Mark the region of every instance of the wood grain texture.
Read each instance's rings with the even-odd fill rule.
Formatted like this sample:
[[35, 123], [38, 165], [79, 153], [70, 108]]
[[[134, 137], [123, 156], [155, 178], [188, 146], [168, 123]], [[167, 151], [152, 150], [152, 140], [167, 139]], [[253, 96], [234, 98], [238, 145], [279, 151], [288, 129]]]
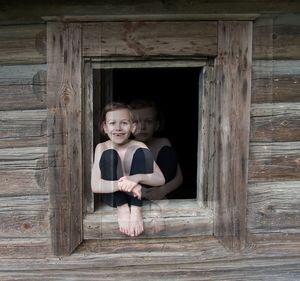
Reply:
[[161, 20], [188, 18], [197, 18], [198, 15], [203, 15], [210, 14], [211, 17], [224, 20], [233, 19], [225, 15], [232, 15], [236, 21], [238, 17], [245, 20], [243, 15], [251, 13], [257, 13], [268, 14], [273, 13], [277, 14], [282, 13], [300, 13], [299, 2], [295, 1], [266, 0], [262, 1], [256, 0], [247, 0], [234, 2], [218, 0], [213, 2], [209, 2], [202, 0], [192, 1], [188, 2], [184, 0], [176, 0], [169, 2], [152, 1], [150, 2], [145, 0], [134, 2], [128, 0], [120, 1], [92, 1], [90, 0], [84, 3], [80, 1], [69, 2], [71, 1], [48, 2], [38, 3], [34, 2], [25, 4], [21, 2], [6, 2], [0, 11], [1, 24], [18, 23], [27, 23], [38, 22], [43, 23], [43, 16], [50, 16], [55, 15], [62, 19], [65, 15], [72, 16], [79, 16], [77, 15], [101, 17], [105, 20], [123, 20], [127, 21], [136, 18], [142, 19], [146, 16], [150, 18]]
[[251, 113], [251, 119], [250, 142], [289, 142], [300, 141], [300, 103], [264, 103], [262, 104], [252, 104]]
[[25, 111], [0, 111], [0, 148], [28, 147], [29, 146], [47, 146], [47, 110], [27, 110]]
[[[161, 201], [149, 202], [143, 206], [143, 218], [145, 231], [139, 238], [143, 239], [149, 237], [180, 237], [200, 235], [212, 235], [213, 223], [212, 211], [199, 206], [201, 205], [195, 200], [163, 200]], [[127, 238], [124, 234], [120, 233], [118, 225], [116, 210], [108, 206], [104, 205], [98, 210], [92, 214], [87, 215], [84, 219], [84, 239], [114, 239]]]
[[[300, 275], [299, 266], [299, 252], [295, 253], [295, 247], [300, 246], [297, 242], [261, 241], [256, 248], [251, 247], [244, 253], [233, 253], [225, 249], [214, 237], [197, 237], [160, 239], [144, 239], [108, 240], [104, 241], [98, 240], [91, 240], [83, 243], [74, 254], [68, 257], [59, 258], [50, 256], [45, 259], [38, 257], [34, 259], [23, 258], [1, 259], [0, 268], [0, 274], [1, 280], [67, 280], [123, 280], [163, 280], [198, 280], [246, 280], [272, 280], [281, 281], [298, 280]], [[295, 254], [289, 256], [289, 252]]]
[[300, 181], [290, 181], [288, 182], [280, 182], [264, 183], [250, 184], [248, 188], [248, 208], [247, 223], [250, 234], [259, 234], [261, 233], [266, 234], [281, 233], [286, 235], [290, 233], [293, 234], [300, 233]]
[[48, 158], [47, 147], [27, 147], [25, 148], [22, 147], [18, 148], [14, 148], [0, 149], [0, 179], [1, 177], [0, 186], [0, 194], [3, 196], [25, 195], [36, 194], [47, 194], [48, 192], [46, 185], [48, 176]]
[[260, 18], [254, 22], [253, 33], [253, 58], [256, 59], [277, 59], [300, 60], [300, 14], [285, 14], [276, 16], [272, 15], [266, 16]]
[[47, 64], [28, 64], [26, 65], [13, 65], [15, 66], [1, 65], [0, 68], [0, 97], [1, 101], [0, 106], [0, 110], [14, 110], [37, 109], [46, 109], [47, 104], [46, 89], [46, 76]]
[[81, 79], [82, 74], [81, 69], [81, 25], [77, 24], [49, 23], [47, 32], [48, 46], [48, 68], [47, 85], [48, 107], [48, 132], [49, 136], [48, 140], [49, 160], [49, 187], [51, 215], [51, 224], [52, 244], [54, 253], [58, 255], [70, 254], [78, 245], [82, 239], [82, 154], [81, 131], [81, 110], [82, 106]]
[[0, 197], [0, 218], [1, 222], [0, 227], [0, 239], [30, 238], [46, 238], [50, 236], [49, 225], [49, 199], [47, 195], [38, 196], [37, 194], [33, 196], [22, 196], [8, 197], [4, 196]]
[[216, 56], [217, 52], [217, 23], [213, 21], [209, 22], [118, 22], [90, 23], [83, 24], [83, 55], [90, 57], [99, 56], [97, 57], [121, 56], [142, 56], [146, 57], [167, 55], [168, 56], [184, 56], [188, 55], [201, 56]]
[[250, 143], [249, 164], [249, 182], [259, 182], [282, 181], [294, 181], [300, 179], [300, 142], [277, 142], [272, 143]]
[[226, 246], [232, 249], [240, 249], [245, 246], [246, 224], [246, 199], [248, 147], [250, 120], [251, 69], [252, 31], [252, 24], [249, 22], [220, 22], [218, 36], [218, 55], [216, 63], [216, 135], [216, 163], [217, 167], [215, 170], [215, 211], [214, 234], [221, 239]]
[[46, 24], [30, 24], [28, 25], [20, 25], [0, 26], [0, 64], [23, 64], [46, 63]]
[[254, 103], [277, 102], [300, 102], [300, 60], [257, 60], [253, 62], [252, 79], [252, 91], [251, 102]]

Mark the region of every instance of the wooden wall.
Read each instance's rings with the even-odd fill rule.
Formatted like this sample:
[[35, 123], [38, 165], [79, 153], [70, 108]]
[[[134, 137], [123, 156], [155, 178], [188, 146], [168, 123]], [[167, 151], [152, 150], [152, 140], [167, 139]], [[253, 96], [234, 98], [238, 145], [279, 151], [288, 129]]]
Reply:
[[[29, 252], [31, 256], [49, 256], [49, 202], [47, 186], [47, 129], [46, 120], [47, 116], [46, 103], [46, 25], [36, 24], [0, 26], [0, 179], [0, 256], [8, 256], [27, 257]], [[253, 32], [252, 108], [251, 113], [250, 154], [247, 227], [250, 233], [250, 239], [258, 240], [267, 236], [288, 234], [290, 238], [300, 233], [300, 120], [300, 16], [291, 14], [278, 16], [262, 17], [254, 23]]]
[[47, 128], [46, 65], [45, 25], [8, 26], [0, 26], [0, 154], [0, 256], [46, 256], [49, 252], [49, 203], [47, 185], [47, 171], [48, 167], [47, 158]]
[[296, 15], [285, 15], [261, 18], [255, 22], [253, 33], [253, 56], [252, 89], [251, 127], [250, 138], [250, 156], [248, 198], [248, 227], [250, 235], [253, 239], [260, 239], [266, 237], [282, 236], [297, 237], [300, 233], [300, 95], [300, 14]]

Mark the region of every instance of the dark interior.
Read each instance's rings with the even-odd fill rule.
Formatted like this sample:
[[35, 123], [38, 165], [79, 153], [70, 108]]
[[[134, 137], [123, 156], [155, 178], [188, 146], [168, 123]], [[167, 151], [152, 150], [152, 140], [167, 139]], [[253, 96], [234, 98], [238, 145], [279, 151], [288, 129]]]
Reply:
[[[175, 148], [177, 152], [183, 175], [183, 185], [168, 195], [168, 199], [185, 199], [196, 198], [197, 164], [198, 119], [198, 113], [199, 77], [201, 68], [132, 68], [130, 69], [94, 70], [93, 74], [94, 88], [94, 117], [98, 120], [101, 109], [105, 104], [111, 100], [116, 101], [129, 102], [134, 99], [138, 98], [154, 100], [161, 110], [165, 120], [164, 130], [156, 135], [167, 137]], [[98, 127], [95, 125], [95, 144], [102, 140], [99, 138]], [[108, 90], [113, 94], [107, 94]]]

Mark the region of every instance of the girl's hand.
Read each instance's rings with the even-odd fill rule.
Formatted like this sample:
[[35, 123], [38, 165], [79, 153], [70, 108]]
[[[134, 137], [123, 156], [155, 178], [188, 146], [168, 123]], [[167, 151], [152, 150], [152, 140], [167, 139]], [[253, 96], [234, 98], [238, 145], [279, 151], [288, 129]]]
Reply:
[[123, 176], [125, 177], [121, 177], [118, 181], [118, 187], [120, 191], [131, 192], [132, 192], [133, 189], [138, 183], [129, 179], [127, 176]]
[[132, 190], [132, 192], [134, 196], [135, 197], [141, 200], [142, 195], [142, 191], [141, 193], [142, 188], [140, 184], [137, 184]]

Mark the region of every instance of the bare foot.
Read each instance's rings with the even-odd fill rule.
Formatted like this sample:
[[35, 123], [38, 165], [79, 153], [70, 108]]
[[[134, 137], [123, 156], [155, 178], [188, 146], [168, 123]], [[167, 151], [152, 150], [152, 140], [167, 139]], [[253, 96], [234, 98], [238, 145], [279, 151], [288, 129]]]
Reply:
[[135, 206], [131, 206], [130, 223], [130, 236], [137, 236], [141, 234], [144, 230], [143, 226], [142, 209], [141, 207]]
[[125, 205], [119, 206], [117, 208], [117, 213], [119, 228], [120, 232], [121, 232], [129, 236], [130, 236], [130, 210], [128, 204], [123, 204]]

